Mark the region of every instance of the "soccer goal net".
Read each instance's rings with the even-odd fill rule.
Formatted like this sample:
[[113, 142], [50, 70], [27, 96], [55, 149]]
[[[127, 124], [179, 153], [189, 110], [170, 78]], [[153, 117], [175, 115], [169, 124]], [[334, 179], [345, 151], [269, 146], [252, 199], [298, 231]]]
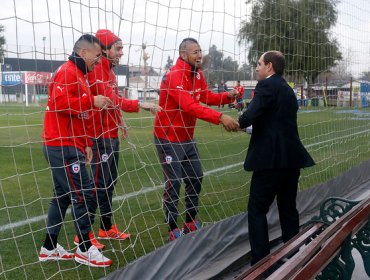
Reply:
[[[72, 261], [58, 262], [39, 262], [38, 255], [45, 238], [47, 213], [54, 187], [51, 169], [42, 152], [43, 142], [41, 136], [50, 83], [54, 71], [68, 59], [75, 41], [84, 33], [94, 34], [99, 29], [108, 29], [122, 38], [124, 55], [115, 70], [119, 94], [126, 98], [158, 103], [158, 91], [163, 75], [179, 58], [179, 45], [184, 38], [191, 37], [198, 40], [203, 52], [202, 68], [209, 88], [215, 92], [225, 85], [229, 91], [240, 81], [244, 94], [242, 102], [210, 108], [237, 118], [247, 107], [253, 97], [256, 80], [255, 70], [258, 57], [268, 50], [281, 50], [287, 61], [285, 77], [297, 95], [299, 132], [302, 142], [316, 162], [314, 167], [302, 170], [299, 185], [300, 191], [328, 181], [370, 158], [370, 110], [368, 106], [370, 95], [370, 3], [366, 0], [228, 0], [208, 0], [192, 1], [170, 0], [78, 0], [15, 0], [1, 2], [0, 17], [0, 270], [0, 279], [76, 279], [99, 278], [163, 246], [167, 242], [167, 229], [163, 209], [164, 177], [153, 138], [154, 116], [148, 112], [121, 113], [128, 128], [128, 137], [120, 141], [117, 178], [113, 198], [113, 223], [118, 225], [120, 230], [132, 234], [129, 240], [99, 240], [105, 245], [104, 254], [113, 260], [113, 266], [103, 269], [91, 268]], [[243, 170], [243, 163], [251, 136], [244, 132], [228, 133], [222, 127], [199, 120], [194, 131], [204, 173], [198, 217], [204, 227], [246, 211], [251, 175]], [[58, 241], [66, 249], [75, 251], [74, 239], [76, 234], [70, 209], [62, 226]], [[178, 225], [185, 223], [184, 185], [180, 190]], [[100, 211], [91, 230], [98, 235]]]

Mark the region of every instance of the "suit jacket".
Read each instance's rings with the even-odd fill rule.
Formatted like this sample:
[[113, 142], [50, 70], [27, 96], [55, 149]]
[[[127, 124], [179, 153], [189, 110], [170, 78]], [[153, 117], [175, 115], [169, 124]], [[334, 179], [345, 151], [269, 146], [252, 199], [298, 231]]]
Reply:
[[246, 158], [244, 164], [244, 169], [248, 171], [253, 171], [270, 169], [291, 168], [300, 168], [312, 166], [315, 164], [313, 160], [304, 147], [299, 138], [297, 123], [297, 116], [298, 106], [296, 97], [292, 89], [280, 75], [275, 74], [270, 77], [258, 82], [255, 89], [253, 98], [247, 110], [239, 118], [240, 127], [243, 128], [253, 125], [253, 130]]

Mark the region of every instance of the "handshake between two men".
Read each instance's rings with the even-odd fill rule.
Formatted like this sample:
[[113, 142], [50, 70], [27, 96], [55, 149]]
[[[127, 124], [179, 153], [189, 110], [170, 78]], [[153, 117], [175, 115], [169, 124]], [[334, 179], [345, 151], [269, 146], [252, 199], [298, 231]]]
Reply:
[[[235, 132], [240, 131], [240, 127], [238, 122], [233, 118], [230, 116], [223, 114], [221, 114], [220, 119], [220, 124], [222, 124], [226, 131], [231, 132]], [[228, 97], [231, 99], [235, 99], [238, 95], [239, 94], [237, 90], [233, 89], [232, 90], [228, 92]]]
[[239, 124], [235, 119], [230, 116], [223, 114], [220, 117], [220, 123], [222, 124], [226, 131], [231, 132], [236, 132], [240, 130], [240, 128]]
[[[220, 123], [222, 124], [226, 131], [231, 132], [235, 132], [240, 131], [240, 127], [238, 122], [233, 118], [229, 115], [221, 114], [220, 119]], [[99, 108], [106, 108], [109, 106], [114, 106], [113, 102], [108, 98], [108, 97], [100, 95], [96, 95], [98, 96], [94, 96], [94, 105]], [[145, 110], [150, 111], [154, 114], [161, 111], [162, 109], [161, 107], [156, 104], [144, 102], [139, 104], [140, 107]], [[234, 99], [238, 94], [238, 92], [234, 89], [229, 92], [228, 91], [228, 96], [230, 99]]]

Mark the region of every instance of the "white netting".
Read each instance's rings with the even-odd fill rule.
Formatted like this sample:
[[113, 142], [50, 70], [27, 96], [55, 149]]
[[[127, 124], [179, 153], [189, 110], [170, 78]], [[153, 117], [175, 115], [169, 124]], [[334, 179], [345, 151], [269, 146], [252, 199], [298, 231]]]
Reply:
[[[316, 51], [324, 43], [316, 42], [307, 53], [289, 51], [289, 46], [295, 46], [315, 40], [315, 28], [294, 16], [300, 14], [298, 2], [311, 3], [314, 11], [328, 8], [322, 3], [334, 1], [250, 1], [245, 5], [244, 0], [184, 1], [159, 0], [121, 1], [15, 0], [1, 2], [0, 23], [5, 29], [0, 36], [5, 36], [4, 57], [1, 61], [0, 150], [0, 279], [74, 279], [99, 278], [165, 244], [167, 237], [162, 208], [163, 177], [152, 135], [153, 118], [149, 113], [123, 114], [130, 128], [128, 139], [121, 142], [118, 180], [114, 197], [114, 221], [133, 235], [130, 241], [102, 241], [107, 246], [103, 253], [114, 261], [112, 267], [107, 269], [92, 269], [73, 262], [39, 263], [38, 253], [45, 237], [46, 215], [52, 195], [52, 179], [50, 169], [42, 153], [41, 133], [45, 108], [47, 83], [51, 73], [71, 53], [74, 42], [84, 33], [95, 33], [96, 29], [109, 28], [123, 39], [125, 53], [120, 63], [129, 66], [130, 82], [128, 86], [123, 71], [117, 76], [120, 89], [127, 87], [129, 97], [155, 100], [158, 94], [150, 89], [157, 89], [169, 59], [177, 61], [178, 47], [183, 38], [191, 36], [198, 40], [204, 52], [205, 75], [212, 89], [223, 79], [231, 89], [239, 78], [246, 88], [245, 103], [249, 100], [253, 86], [253, 66], [248, 60], [248, 51], [265, 51], [271, 42], [285, 44], [284, 49], [290, 61], [304, 56], [306, 63], [318, 63], [319, 58]], [[330, 38], [336, 38], [342, 59], [335, 68], [327, 63], [327, 71], [306, 84], [298, 69], [292, 69], [288, 81], [293, 82], [301, 107], [298, 116], [301, 139], [318, 165], [302, 172], [299, 187], [304, 189], [329, 180], [370, 157], [370, 112], [367, 106], [369, 86], [364, 79], [369, 79], [370, 35], [370, 5], [367, 0], [344, 0], [337, 5], [338, 19], [329, 32]], [[206, 225], [245, 211], [251, 174], [244, 171], [242, 165], [250, 137], [243, 133], [228, 134], [220, 127], [197, 121], [196, 136], [205, 174], [200, 201], [199, 219]], [[256, 33], [262, 40], [255, 44], [240, 40], [239, 31], [245, 22], [249, 22], [259, 17]], [[68, 213], [58, 241], [66, 248], [74, 250], [73, 241], [75, 234], [71, 215]], [[284, 35], [267, 27], [271, 26], [288, 28], [296, 24], [306, 26], [301, 41], [288, 40], [289, 32]], [[270, 14], [259, 14], [251, 7], [263, 2], [275, 5]], [[226, 106], [215, 109], [237, 117], [237, 111]], [[179, 224], [184, 220], [184, 200], [182, 195], [179, 207], [181, 214]], [[335, 57], [336, 53], [330, 49], [324, 56]], [[100, 222], [95, 222], [94, 231], [98, 228]], [[286, 8], [294, 10], [287, 16]]]

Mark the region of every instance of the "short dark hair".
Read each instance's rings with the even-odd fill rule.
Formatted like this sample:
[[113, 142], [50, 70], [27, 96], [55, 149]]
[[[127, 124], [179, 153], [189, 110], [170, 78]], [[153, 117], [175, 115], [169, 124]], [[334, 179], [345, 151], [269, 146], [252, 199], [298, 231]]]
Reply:
[[272, 63], [272, 66], [276, 74], [281, 75], [283, 75], [285, 66], [285, 59], [283, 54], [279, 51], [269, 51], [264, 54], [263, 59], [265, 64]]
[[74, 46], [73, 51], [77, 53], [83, 48], [86, 48], [88, 44], [89, 45], [91, 45], [98, 44], [101, 48], [102, 46], [100, 42], [94, 35], [88, 34], [84, 34], [75, 42]]
[[197, 40], [193, 38], [189, 37], [184, 39], [183, 39], [179, 46], [179, 53], [180, 55], [183, 50], [184, 52], [186, 48], [189, 43], [194, 43], [199, 44]]

